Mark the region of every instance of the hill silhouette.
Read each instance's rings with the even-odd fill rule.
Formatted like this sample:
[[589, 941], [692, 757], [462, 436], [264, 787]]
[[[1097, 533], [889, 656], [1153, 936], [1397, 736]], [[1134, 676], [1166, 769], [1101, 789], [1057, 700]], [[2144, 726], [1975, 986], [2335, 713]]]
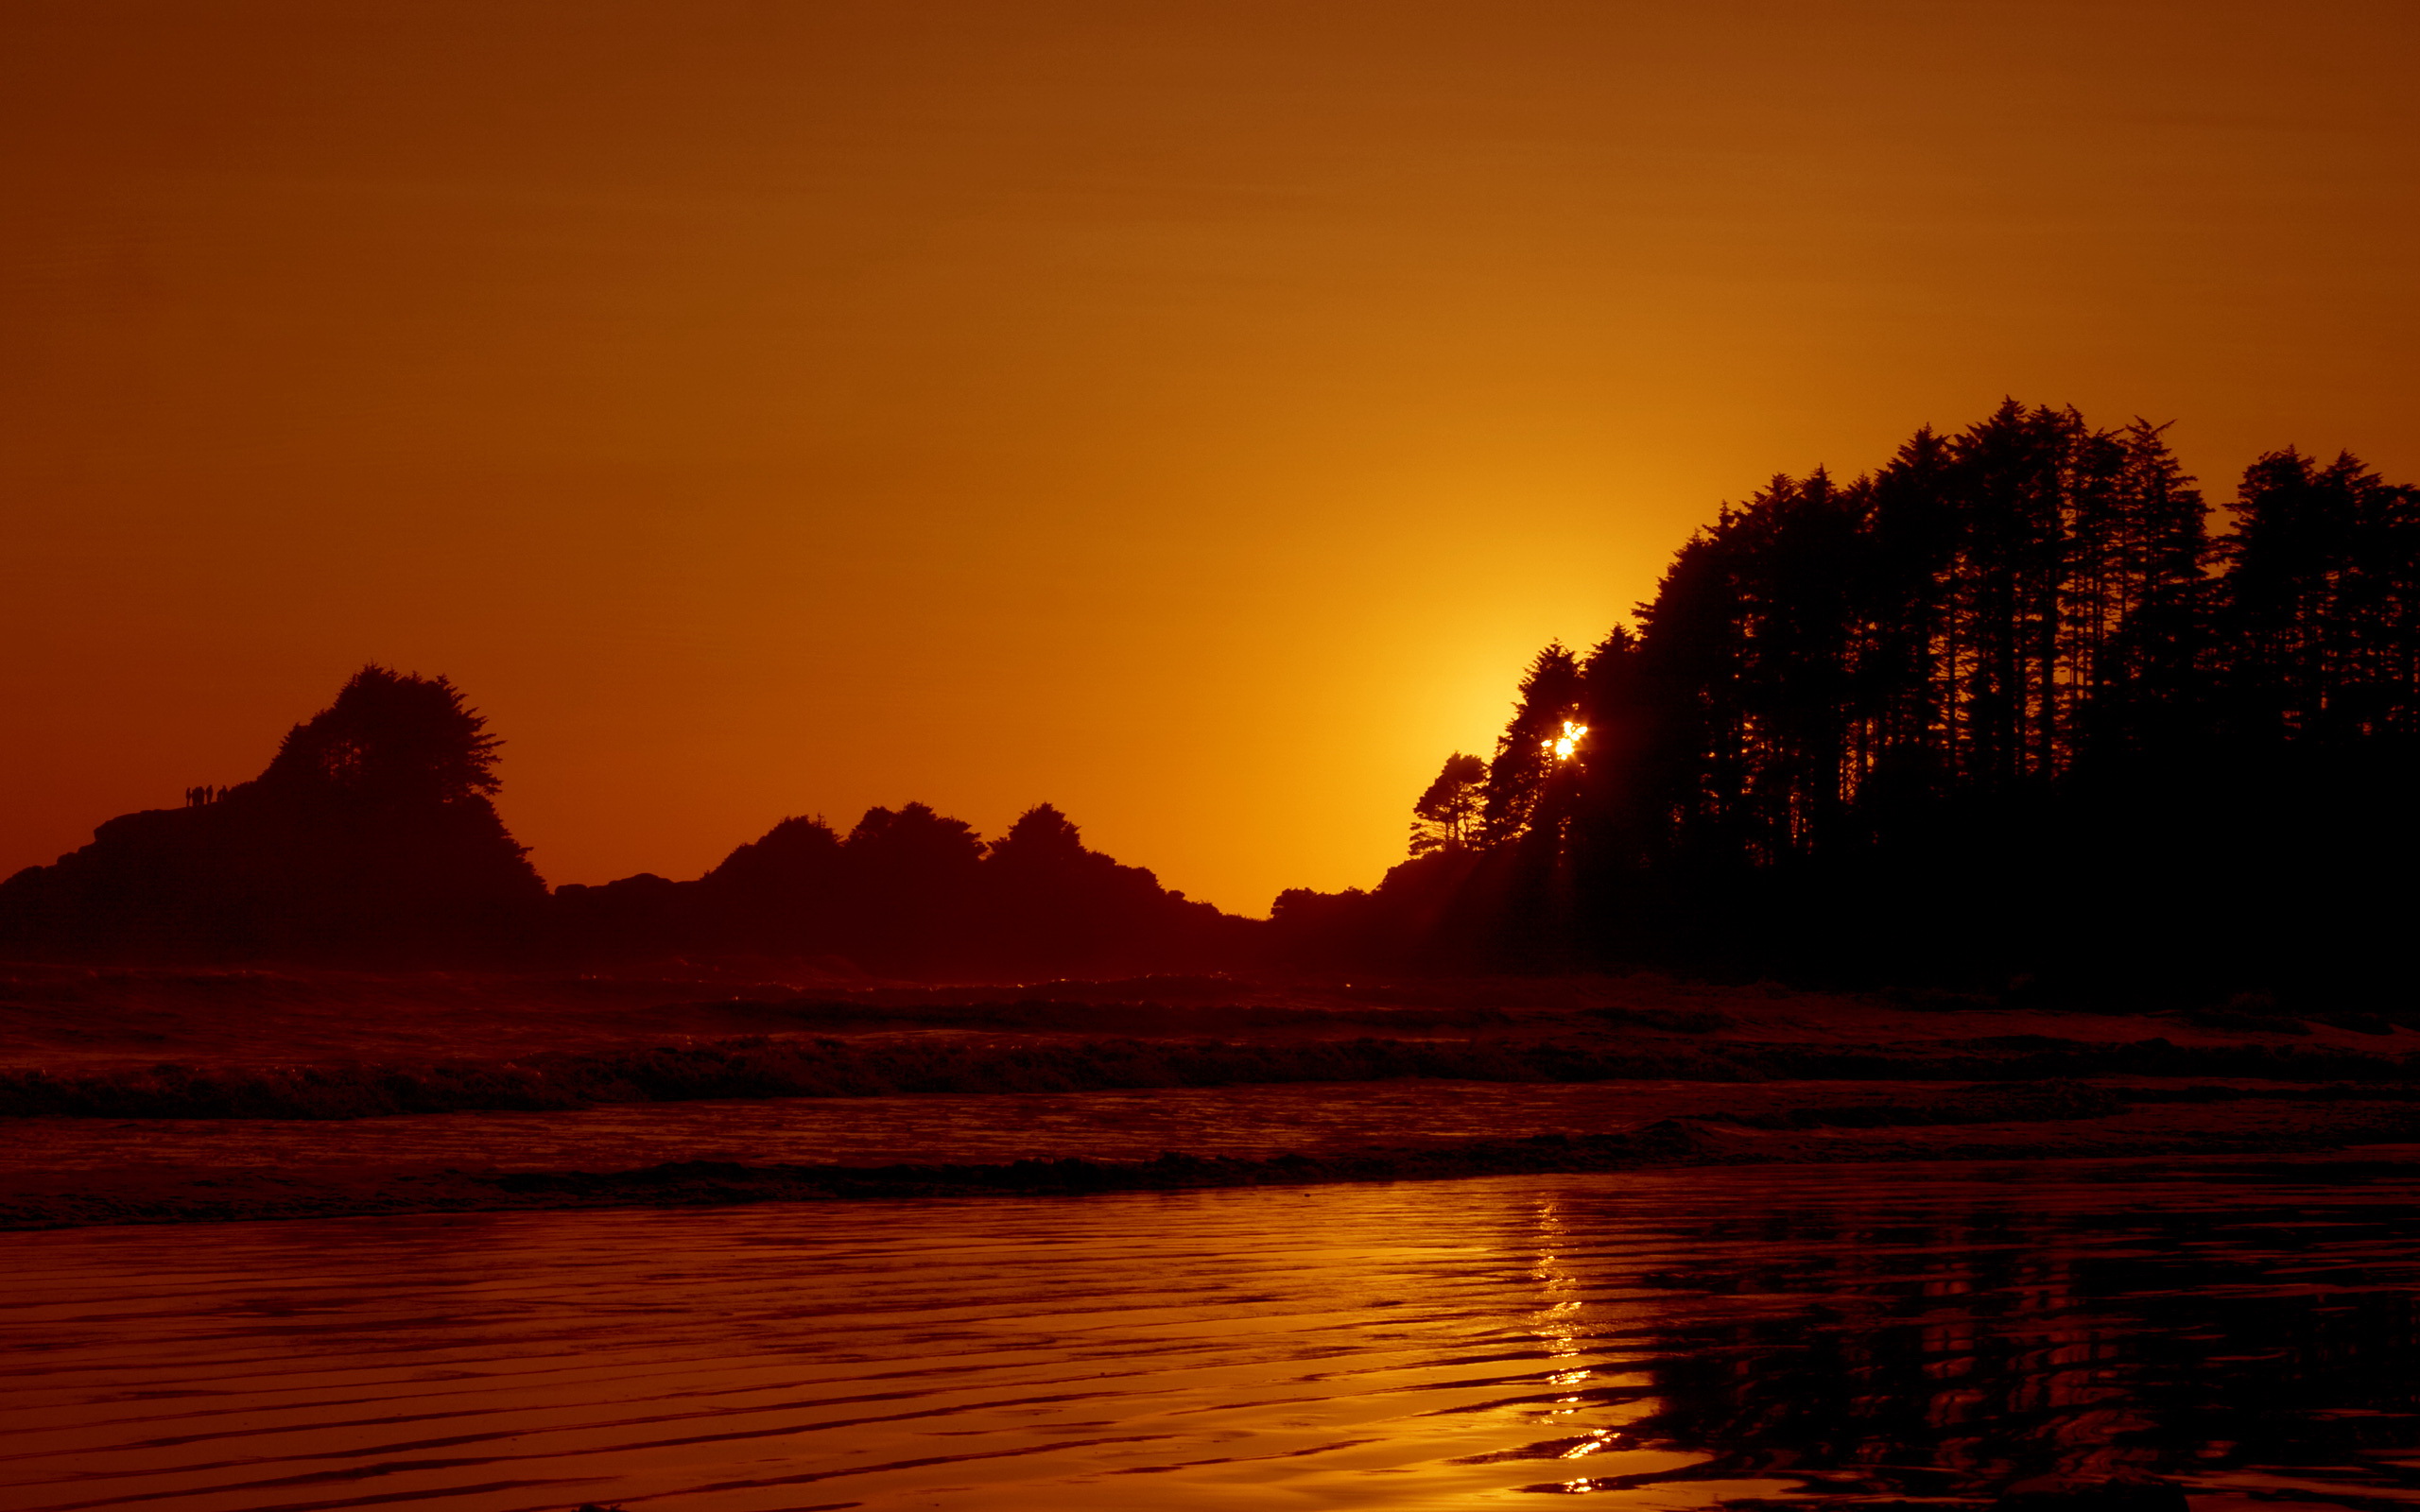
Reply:
[[349, 680], [327, 709], [291, 730], [260, 777], [230, 788], [192, 788], [184, 807], [128, 814], [100, 825], [92, 843], [48, 868], [29, 868], [0, 884], [0, 940], [22, 949], [111, 957], [217, 959], [277, 955], [413, 958], [433, 951], [505, 948], [529, 929], [545, 899], [545, 888], [493, 810], [495, 739], [445, 678], [425, 679], [370, 665]]
[[1028, 974], [1180, 970], [1232, 964], [1247, 956], [1256, 938], [1256, 925], [1162, 887], [1153, 874], [1084, 847], [1078, 828], [1048, 803], [1030, 809], [1000, 837], [987, 844], [971, 827], [920, 803], [869, 810], [844, 837], [818, 818], [787, 817], [757, 840], [743, 844], [700, 879], [683, 884], [647, 873], [596, 886], [566, 885], [556, 891], [551, 927], [556, 948], [581, 958], [609, 959], [687, 953], [841, 958], [867, 971], [910, 975], [938, 972]]
[[125, 960], [308, 959], [401, 964], [616, 962], [689, 955], [823, 958], [831, 965], [900, 974], [1145, 971], [1221, 964], [1245, 953], [1256, 926], [1161, 886], [1153, 874], [1084, 847], [1078, 828], [1050, 804], [1035, 806], [994, 841], [921, 803], [870, 810], [844, 837], [817, 818], [786, 818], [692, 883], [642, 874], [597, 886], [545, 887], [493, 807], [498, 740], [450, 682], [369, 665], [349, 680], [329, 708], [292, 729], [258, 779], [229, 788], [191, 788], [184, 807], [130, 814], [101, 824], [88, 847], [0, 882], [0, 947], [39, 954]]

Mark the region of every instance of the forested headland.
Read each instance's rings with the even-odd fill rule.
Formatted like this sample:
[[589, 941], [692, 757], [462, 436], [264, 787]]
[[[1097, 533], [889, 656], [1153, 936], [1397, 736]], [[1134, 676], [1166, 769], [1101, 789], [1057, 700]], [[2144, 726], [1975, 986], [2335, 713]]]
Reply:
[[1650, 602], [1584, 655], [1549, 644], [1527, 669], [1513, 714], [1489, 760], [1456, 753], [1417, 804], [1411, 855], [1371, 892], [1284, 894], [1272, 915], [1284, 949], [1300, 958], [1460, 970], [1553, 971], [1642, 964], [1794, 978], [2040, 986], [2059, 993], [2411, 991], [2420, 816], [2420, 490], [2388, 483], [2352, 455], [2263, 455], [2214, 512], [2153, 423], [2098, 428], [2075, 411], [2011, 403], [1954, 435], [1922, 429], [1868, 476], [1780, 476], [1681, 545]]

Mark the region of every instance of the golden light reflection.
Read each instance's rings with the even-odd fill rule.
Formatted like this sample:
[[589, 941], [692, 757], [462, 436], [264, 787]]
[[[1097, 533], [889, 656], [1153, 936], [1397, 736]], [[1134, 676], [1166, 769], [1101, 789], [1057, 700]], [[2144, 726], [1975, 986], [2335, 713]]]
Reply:
[[[1545, 1345], [1550, 1359], [1581, 1353], [1585, 1336], [1578, 1319], [1564, 1315], [1580, 1310], [1579, 1279], [1561, 1263], [1557, 1253], [1566, 1238], [1562, 1216], [1551, 1204], [1542, 1204], [1537, 1216], [1538, 1255], [1530, 1275], [1548, 1294], [1538, 1309], [1535, 1333]], [[1545, 1383], [1554, 1386], [1575, 1386], [1586, 1381], [1591, 1373], [1585, 1368], [1567, 1368], [1548, 1373]]]

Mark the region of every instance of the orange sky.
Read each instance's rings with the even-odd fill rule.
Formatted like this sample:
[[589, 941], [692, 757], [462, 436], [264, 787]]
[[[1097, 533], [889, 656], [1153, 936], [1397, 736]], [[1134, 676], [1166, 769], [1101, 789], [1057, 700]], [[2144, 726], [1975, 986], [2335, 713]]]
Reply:
[[922, 799], [994, 833], [1032, 801], [1059, 802], [1100, 846], [1221, 905], [1258, 913], [1283, 885], [1368, 883], [1400, 854], [1409, 802], [1450, 748], [1490, 749], [1522, 663], [1549, 636], [1590, 642], [1642, 595], [1687, 529], [1777, 470], [1868, 468], [1920, 421], [1962, 424], [2006, 394], [2161, 420], [2217, 494], [2259, 449], [2351, 447], [2400, 479], [2419, 477], [2420, 8], [2406, 4], [1252, 3], [13, 3], [0, 30], [0, 874], [80, 844], [99, 819], [256, 773], [280, 734], [367, 660], [456, 678], [508, 739], [503, 813], [550, 881], [693, 874], [784, 816]]

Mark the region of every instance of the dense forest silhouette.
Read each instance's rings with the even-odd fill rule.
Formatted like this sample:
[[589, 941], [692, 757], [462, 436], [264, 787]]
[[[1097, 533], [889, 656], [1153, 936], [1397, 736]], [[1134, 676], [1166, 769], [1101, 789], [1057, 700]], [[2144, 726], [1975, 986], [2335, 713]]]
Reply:
[[1582, 656], [1551, 644], [1533, 660], [1492, 760], [1456, 753], [1416, 804], [1412, 855], [1372, 892], [1284, 894], [1272, 919], [1296, 959], [1530, 971], [1651, 963], [1736, 973], [2004, 984], [2031, 981], [2060, 991], [2410, 989], [2420, 701], [2420, 490], [2386, 483], [2356, 458], [2271, 453], [2247, 469], [2223, 534], [2155, 424], [2097, 429], [2075, 411], [2008, 404], [1961, 433], [1921, 430], [1869, 477], [1781, 476], [1685, 542], [1635, 618]]
[[2356, 458], [2270, 453], [2247, 469], [2222, 531], [2154, 424], [2097, 429], [2075, 411], [2008, 404], [1955, 435], [1922, 429], [1871, 476], [1780, 476], [1682, 545], [1651, 601], [1583, 656], [1551, 644], [1534, 658], [1492, 757], [1454, 753], [1414, 802], [1409, 856], [1371, 891], [1283, 893], [1267, 925], [1224, 915], [1084, 846], [1076, 826], [1045, 803], [992, 841], [922, 804], [871, 809], [844, 833], [816, 818], [786, 818], [694, 882], [652, 876], [547, 890], [494, 811], [496, 739], [448, 681], [366, 667], [248, 783], [188, 789], [185, 807], [112, 818], [83, 850], [0, 883], [0, 947], [82, 957], [626, 961], [705, 955], [812, 958], [884, 973], [1026, 974], [1233, 967], [1535, 972], [1652, 966], [1727, 975], [2125, 994], [2410, 992], [2420, 747], [2420, 490], [2386, 483]]
[[101, 825], [88, 847], [0, 883], [0, 947], [71, 957], [150, 960], [298, 959], [388, 965], [605, 963], [761, 955], [898, 974], [1138, 971], [1235, 960], [1253, 924], [1161, 887], [1153, 875], [1084, 847], [1078, 828], [1050, 804], [1035, 806], [993, 842], [921, 803], [870, 810], [845, 836], [815, 818], [786, 818], [692, 883], [642, 874], [598, 886], [565, 885], [549, 892], [494, 811], [496, 738], [451, 683], [370, 665], [350, 679], [328, 709], [293, 729], [259, 779], [231, 787], [188, 788], [183, 808], [129, 814]]

